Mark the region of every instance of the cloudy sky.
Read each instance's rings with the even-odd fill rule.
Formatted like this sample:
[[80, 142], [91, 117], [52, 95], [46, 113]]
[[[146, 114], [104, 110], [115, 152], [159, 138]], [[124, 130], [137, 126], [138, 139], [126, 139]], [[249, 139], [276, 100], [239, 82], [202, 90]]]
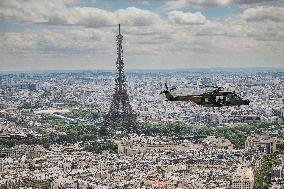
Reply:
[[118, 31], [118, 22], [122, 25], [124, 55], [127, 69], [162, 69], [220, 67], [284, 67], [284, 0], [137, 0], [0, 0], [0, 70], [50, 70], [63, 69], [67, 70], [74, 69], [114, 69], [116, 57], [116, 46], [115, 37]]

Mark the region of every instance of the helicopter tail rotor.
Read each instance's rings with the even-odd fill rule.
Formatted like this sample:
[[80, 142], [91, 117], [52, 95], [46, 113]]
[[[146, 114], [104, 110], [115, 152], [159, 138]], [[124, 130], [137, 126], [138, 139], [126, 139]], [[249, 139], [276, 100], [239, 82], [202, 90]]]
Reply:
[[164, 85], [165, 86], [165, 90], [161, 91], [160, 94], [167, 93], [165, 92], [170, 92], [177, 89], [176, 88], [175, 86], [170, 88], [170, 90], [167, 84], [166, 82]]
[[164, 85], [166, 90], [168, 90], [168, 86], [166, 82]]
[[178, 89], [176, 87], [172, 87], [169, 91], [172, 91]]

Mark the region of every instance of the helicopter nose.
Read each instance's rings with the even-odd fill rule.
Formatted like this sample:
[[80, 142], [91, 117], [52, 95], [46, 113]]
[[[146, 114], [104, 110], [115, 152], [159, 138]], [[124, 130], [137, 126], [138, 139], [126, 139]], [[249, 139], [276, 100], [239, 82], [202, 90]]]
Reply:
[[244, 105], [249, 105], [250, 103], [250, 101], [248, 100], [244, 100]]

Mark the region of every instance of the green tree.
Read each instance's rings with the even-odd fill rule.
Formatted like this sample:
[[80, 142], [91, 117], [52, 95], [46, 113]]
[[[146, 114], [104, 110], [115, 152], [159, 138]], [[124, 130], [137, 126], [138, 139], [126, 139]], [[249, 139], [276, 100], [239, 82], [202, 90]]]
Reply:
[[271, 154], [263, 156], [262, 163], [260, 170], [257, 173], [255, 179], [254, 189], [268, 189], [270, 185], [271, 181], [271, 172], [272, 166], [274, 163], [275, 162], [277, 153], [272, 153], [274, 154]]

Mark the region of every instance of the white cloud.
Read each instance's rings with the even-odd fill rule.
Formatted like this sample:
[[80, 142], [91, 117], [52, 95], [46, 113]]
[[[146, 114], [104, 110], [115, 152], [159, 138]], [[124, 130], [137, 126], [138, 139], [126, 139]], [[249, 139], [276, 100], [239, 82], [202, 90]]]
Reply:
[[79, 28], [72, 28], [72, 30], [45, 30], [47, 29], [33, 31], [29, 30], [23, 32], [17, 33], [3, 33], [0, 36], [0, 45], [1, 49], [0, 52], [15, 53], [13, 54], [20, 53], [32, 52], [40, 54], [51, 54], [49, 53], [62, 54], [98, 54], [98, 52], [103, 53], [111, 53], [110, 50], [112, 47], [114, 37], [114, 33], [107, 31], [103, 31], [95, 29]]
[[177, 0], [175, 1], [169, 1], [165, 3], [165, 8], [169, 10], [172, 10], [181, 8], [189, 6], [200, 7], [212, 7], [225, 5], [229, 3], [231, 1], [229, 0], [209, 0], [211, 1], [205, 0]]
[[129, 7], [129, 8], [116, 11], [117, 18], [119, 22], [119, 23], [127, 25], [136, 26], [147, 26], [157, 24], [160, 20], [160, 16], [157, 14], [153, 12], [147, 10], [143, 10], [133, 7]]
[[[98, 27], [111, 26], [117, 24], [115, 14], [111, 13], [111, 12], [96, 8], [84, 7], [77, 7], [73, 8], [70, 8], [66, 9], [66, 11], [63, 16], [59, 16], [55, 18], [64, 18], [61, 23], [60, 23], [60, 19], [58, 24], [62, 24], [80, 25], [88, 27]], [[50, 25], [51, 24], [57, 24], [56, 22], [52, 22], [55, 20], [49, 20]]]
[[18, 0], [4, 0], [0, 2], [0, 20], [6, 20], [22, 22], [39, 23], [43, 23], [53, 25], [78, 25], [88, 27], [96, 27], [94, 28], [109, 26], [113, 26], [118, 24], [119, 22], [125, 25], [140, 26], [144, 26], [157, 24], [160, 20], [160, 16], [153, 12], [146, 10], [139, 9], [134, 7], [130, 7], [126, 9], [122, 9], [115, 12], [111, 12], [93, 7], [81, 7], [67, 6], [66, 3], [71, 1], [61, 0], [51, 0], [47, 1], [31, 0], [24, 1]]
[[271, 0], [170, 0], [165, 2], [164, 9], [169, 10], [173, 10], [191, 6], [193, 7], [206, 8], [213, 7], [224, 6], [233, 4], [237, 4], [242, 5], [250, 4], [265, 3], [273, 1]]
[[245, 10], [242, 16], [242, 18], [248, 21], [257, 22], [265, 21], [282, 22], [284, 21], [284, 7], [265, 7], [261, 6], [259, 7], [249, 8]]
[[[173, 66], [178, 65], [186, 67], [188, 64], [200, 66], [214, 60], [216, 66], [224, 66], [226, 61], [236, 65], [242, 61], [244, 66], [253, 58], [256, 65], [261, 61], [272, 59], [278, 64], [283, 60], [284, 36], [283, 7], [256, 6], [245, 9], [241, 12], [223, 20], [209, 20], [200, 12], [172, 11], [162, 16], [152, 11], [131, 7], [112, 12], [92, 7], [76, 7], [76, 1], [67, 1], [73, 5], [68, 7], [65, 0], [54, 0], [46, 1], [30, 0], [22, 1], [18, 0], [6, 1], [1, 0], [0, 5], [0, 20], [15, 22], [46, 23], [40, 26], [44, 29], [33, 29], [11, 32], [2, 32], [0, 36], [0, 57], [7, 58], [12, 62], [21, 61], [21, 57], [29, 55], [30, 59], [23, 58], [23, 61], [29, 61], [34, 62], [33, 57], [37, 57], [39, 61], [43, 60], [47, 63], [52, 61], [67, 64], [63, 62], [73, 62], [72, 66], [76, 65], [75, 59], [80, 62], [87, 61], [89, 66], [92, 65], [92, 61], [98, 60], [104, 63], [109, 62], [108, 68], [112, 68], [116, 54], [115, 37], [117, 33], [117, 24], [122, 23], [122, 31], [125, 38], [123, 45], [126, 55], [126, 61], [139, 63], [149, 59], [147, 65], [156, 64], [156, 67]], [[210, 3], [226, 4], [231, 2], [214, 0]], [[203, 0], [198, 0], [194, 3], [203, 3]], [[233, 3], [245, 3], [245, 1], [238, 1]], [[219, 64], [218, 61], [224, 62]]]
[[2, 52], [5, 51], [12, 52], [27, 51], [35, 49], [37, 45], [37, 41], [35, 39], [36, 36], [34, 34], [28, 33], [24, 35], [21, 33], [2, 33], [0, 36], [0, 42], [1, 40], [0, 47], [2, 48], [0, 48]]
[[21, 22], [43, 23], [47, 23], [51, 20], [57, 20], [57, 18], [62, 17], [63, 20], [67, 11], [66, 8], [66, 4], [72, 3], [76, 2], [72, 0], [51, 0], [47, 1], [29, 0], [21, 1], [23, 0], [3, 0], [1, 1], [0, 2], [0, 19], [3, 20], [15, 20]]
[[205, 24], [206, 22], [206, 17], [201, 14], [200, 12], [192, 13], [189, 12], [185, 13], [181, 11], [171, 11], [170, 13], [169, 11], [168, 18], [169, 22], [173, 24]]

